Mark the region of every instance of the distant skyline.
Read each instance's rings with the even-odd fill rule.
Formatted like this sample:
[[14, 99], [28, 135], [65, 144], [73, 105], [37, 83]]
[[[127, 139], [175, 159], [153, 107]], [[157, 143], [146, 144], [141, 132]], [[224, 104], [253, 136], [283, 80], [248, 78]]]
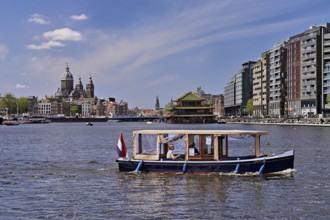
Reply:
[[320, 26], [330, 22], [330, 0], [295, 0], [291, 1], [249, 0], [138, 0], [134, 1], [128, 0], [31, 0], [27, 1], [11, 0], [0, 0], [0, 94], [12, 93], [17, 97], [35, 95], [40, 99], [46, 96], [54, 95], [60, 85], [60, 79], [68, 63], [76, 84], [80, 75], [84, 88], [91, 74], [95, 87], [95, 95], [100, 98], [115, 97], [118, 101], [123, 100], [128, 102], [130, 108], [137, 106], [141, 108], [154, 108], [158, 95], [161, 107], [187, 92], [196, 90], [200, 86], [206, 93], [222, 94], [226, 83], [241, 67], [242, 63], [260, 58], [261, 53], [272, 48], [274, 44], [291, 36], [303, 32], [312, 25]]

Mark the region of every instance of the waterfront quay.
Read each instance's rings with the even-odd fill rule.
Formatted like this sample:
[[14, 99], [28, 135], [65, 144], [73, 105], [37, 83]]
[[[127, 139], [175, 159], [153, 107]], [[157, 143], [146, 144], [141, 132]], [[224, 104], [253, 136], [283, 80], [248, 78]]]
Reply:
[[309, 118], [305, 117], [307, 118], [266, 118], [262, 119], [254, 118], [245, 118], [225, 119], [221, 119], [217, 122], [219, 123], [238, 124], [250, 124], [271, 125], [281, 125], [302, 126], [319, 126], [330, 127], [330, 118]]
[[50, 118], [48, 119], [52, 122], [138, 122], [157, 121], [163, 121], [163, 117], [161, 116], [116, 116], [112, 117], [88, 117], [80, 118], [68, 117]]

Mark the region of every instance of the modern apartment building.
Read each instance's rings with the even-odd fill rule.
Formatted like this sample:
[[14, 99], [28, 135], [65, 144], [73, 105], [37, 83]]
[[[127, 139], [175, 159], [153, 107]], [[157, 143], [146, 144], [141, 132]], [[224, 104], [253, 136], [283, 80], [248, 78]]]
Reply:
[[[306, 116], [326, 113], [330, 114], [330, 107], [327, 100], [330, 95], [330, 22], [323, 26], [313, 26], [301, 33], [293, 36], [284, 41], [277, 44], [270, 50], [263, 53], [253, 67], [253, 84], [252, 82], [253, 98], [254, 116], [269, 115], [273, 117], [292, 117], [302, 115]], [[243, 65], [243, 69], [232, 77], [224, 89], [224, 97], [225, 115], [242, 115], [242, 110], [244, 111], [247, 99], [243, 99], [250, 96], [246, 86], [250, 85], [248, 79], [242, 77], [246, 76], [249, 62]]]
[[323, 39], [323, 72], [322, 85], [323, 91], [322, 98], [321, 103], [322, 101], [322, 110], [329, 109], [330, 109], [330, 107], [327, 103], [327, 97], [330, 96], [330, 32], [330, 24], [328, 23], [326, 27], [326, 28]]
[[228, 116], [233, 115], [237, 115], [237, 113], [235, 109], [235, 76], [234, 76], [232, 77], [231, 77], [229, 82], [226, 85], [224, 89], [224, 107], [225, 115]]
[[231, 78], [230, 82], [226, 85], [224, 93], [224, 98], [225, 114], [230, 115], [241, 116], [245, 114], [245, 109], [248, 99], [251, 99], [253, 95], [252, 85], [253, 83], [253, 65], [257, 62], [253, 61], [249, 61], [242, 64], [242, 69]]
[[268, 88], [269, 90], [269, 55], [268, 51], [262, 54], [261, 58], [259, 58], [253, 67], [253, 116], [258, 117], [268, 115], [269, 93]]
[[304, 32], [304, 35], [301, 39], [301, 54], [302, 58], [301, 65], [301, 78], [302, 82], [301, 87], [301, 106], [303, 115], [316, 114], [321, 112], [321, 96], [322, 92], [321, 83], [323, 61], [322, 56], [322, 39], [323, 31], [324, 27], [319, 27], [313, 26]]
[[269, 114], [273, 117], [282, 117], [285, 115], [286, 95], [286, 59], [287, 51], [285, 47], [285, 41], [284, 41], [277, 44], [268, 52], [269, 56]]
[[287, 77], [286, 81], [287, 87], [287, 112], [288, 116], [292, 117], [297, 116], [301, 114], [301, 39], [304, 35], [304, 33], [300, 33], [300, 34], [290, 37], [286, 45], [287, 53]]

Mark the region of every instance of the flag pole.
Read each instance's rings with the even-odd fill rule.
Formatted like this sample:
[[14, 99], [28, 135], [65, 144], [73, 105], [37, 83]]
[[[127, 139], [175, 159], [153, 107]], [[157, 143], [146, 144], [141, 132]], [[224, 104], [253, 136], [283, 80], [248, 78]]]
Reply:
[[118, 139], [117, 148], [116, 148], [118, 156], [121, 157], [127, 158], [128, 156], [126, 147], [122, 133], [121, 131]]

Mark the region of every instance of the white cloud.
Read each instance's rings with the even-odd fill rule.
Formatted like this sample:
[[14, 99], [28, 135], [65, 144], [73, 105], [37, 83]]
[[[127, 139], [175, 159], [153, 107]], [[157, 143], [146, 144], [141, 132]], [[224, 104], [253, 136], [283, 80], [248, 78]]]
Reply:
[[54, 40], [71, 41], [78, 41], [82, 40], [83, 37], [81, 33], [70, 29], [71, 28], [64, 28], [60, 29], [57, 29], [52, 31], [46, 32], [43, 34], [44, 38]]
[[[46, 32], [43, 35], [44, 38], [49, 40], [48, 42], [44, 42], [39, 45], [34, 44], [30, 44], [26, 46], [28, 49], [35, 50], [40, 50], [49, 49], [57, 47], [63, 47], [66, 45], [60, 41], [79, 41], [83, 39], [83, 35], [79, 32], [72, 30], [69, 28], [63, 28], [61, 29], [57, 29], [52, 31]], [[34, 39], [38, 39], [35, 35]]]
[[9, 52], [8, 48], [4, 45], [2, 44], [0, 44], [0, 60], [4, 60], [7, 56], [7, 55]]
[[34, 50], [39, 50], [50, 49], [54, 47], [62, 47], [66, 46], [62, 43], [57, 41], [48, 41], [50, 42], [43, 43], [39, 45], [32, 44], [25, 46], [29, 49]]
[[22, 89], [29, 88], [29, 86], [22, 84], [16, 84], [16, 89]]
[[87, 20], [88, 18], [89, 17], [84, 14], [80, 14], [82, 15], [73, 15], [70, 17], [72, 20], [76, 20], [80, 21], [83, 20]]
[[28, 22], [34, 23], [38, 24], [45, 25], [50, 23], [50, 19], [42, 15], [35, 13], [36, 14], [32, 14], [28, 20]]

